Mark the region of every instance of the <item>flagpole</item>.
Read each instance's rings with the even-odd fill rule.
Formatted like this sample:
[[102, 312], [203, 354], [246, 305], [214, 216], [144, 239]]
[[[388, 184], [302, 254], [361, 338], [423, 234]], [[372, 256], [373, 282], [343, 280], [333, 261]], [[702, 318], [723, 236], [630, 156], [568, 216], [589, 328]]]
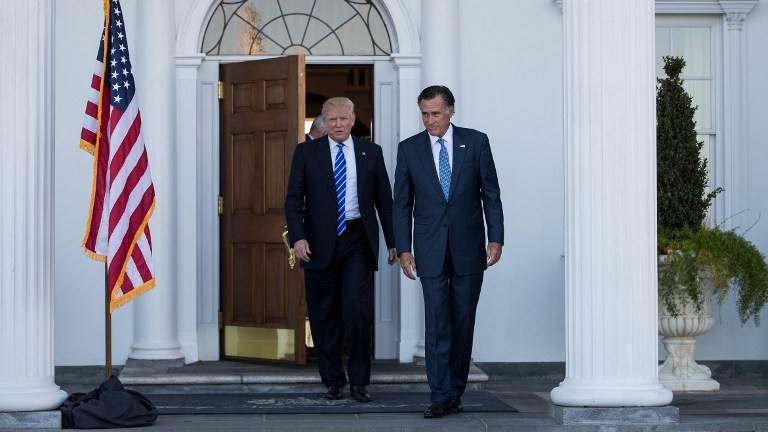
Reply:
[[110, 300], [110, 295], [108, 282], [107, 265], [105, 262], [105, 303], [105, 380], [108, 380], [112, 375], [112, 361], [111, 357], [112, 349], [111, 345], [112, 341], [111, 334], [111, 323]]

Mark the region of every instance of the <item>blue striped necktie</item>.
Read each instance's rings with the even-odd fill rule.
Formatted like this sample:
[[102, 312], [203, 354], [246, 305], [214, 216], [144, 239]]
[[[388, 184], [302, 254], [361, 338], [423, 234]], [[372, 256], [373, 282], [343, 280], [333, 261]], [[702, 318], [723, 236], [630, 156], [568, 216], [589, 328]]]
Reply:
[[337, 236], [342, 234], [346, 227], [345, 205], [346, 187], [346, 162], [343, 151], [344, 143], [338, 143], [337, 146], [338, 150], [335, 158], [334, 167], [334, 176], [336, 189], [337, 205], [337, 224], [336, 228]]
[[441, 187], [443, 192], [446, 199], [448, 199], [451, 179], [451, 169], [449, 163], [449, 159], [447, 149], [445, 145], [445, 141], [441, 138], [437, 140], [441, 147], [439, 153], [439, 178]]

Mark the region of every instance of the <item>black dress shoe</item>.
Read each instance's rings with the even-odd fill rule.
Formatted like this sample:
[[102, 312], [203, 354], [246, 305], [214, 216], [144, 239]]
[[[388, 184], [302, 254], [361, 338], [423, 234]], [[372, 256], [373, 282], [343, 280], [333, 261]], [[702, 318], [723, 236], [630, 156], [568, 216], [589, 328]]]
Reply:
[[326, 395], [326, 399], [333, 400], [337, 400], [342, 399], [342, 391], [340, 386], [334, 385], [332, 385], [328, 387]]
[[455, 397], [451, 398], [448, 405], [451, 413], [456, 414], [460, 413], [464, 410], [459, 397]]
[[350, 385], [350, 391], [352, 398], [359, 402], [371, 402], [371, 397], [364, 385]]
[[430, 404], [424, 413], [424, 418], [439, 418], [444, 417], [451, 414], [451, 412], [449, 404], [437, 403], [430, 403]]

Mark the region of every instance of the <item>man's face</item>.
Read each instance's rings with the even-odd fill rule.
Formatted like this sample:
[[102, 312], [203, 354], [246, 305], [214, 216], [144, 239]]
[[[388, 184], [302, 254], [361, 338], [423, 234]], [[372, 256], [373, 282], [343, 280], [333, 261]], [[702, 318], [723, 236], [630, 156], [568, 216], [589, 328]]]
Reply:
[[442, 97], [438, 96], [432, 99], [425, 99], [421, 101], [420, 106], [423, 124], [431, 136], [442, 137], [446, 132], [450, 124], [450, 121], [454, 113], [453, 107], [447, 108], [444, 103]]
[[342, 107], [328, 111], [325, 115], [325, 122], [328, 134], [335, 142], [341, 142], [346, 140], [350, 136], [352, 127], [354, 124], [355, 116], [347, 109]]

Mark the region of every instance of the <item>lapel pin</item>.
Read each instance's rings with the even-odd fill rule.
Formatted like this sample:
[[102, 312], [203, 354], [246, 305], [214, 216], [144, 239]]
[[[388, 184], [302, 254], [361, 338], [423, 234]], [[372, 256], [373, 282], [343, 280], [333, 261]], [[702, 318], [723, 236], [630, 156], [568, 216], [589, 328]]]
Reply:
[[365, 152], [361, 152], [363, 153], [361, 154], [365, 156], [367, 154]]
[[461, 148], [464, 148], [466, 146], [464, 145], [460, 145]]

